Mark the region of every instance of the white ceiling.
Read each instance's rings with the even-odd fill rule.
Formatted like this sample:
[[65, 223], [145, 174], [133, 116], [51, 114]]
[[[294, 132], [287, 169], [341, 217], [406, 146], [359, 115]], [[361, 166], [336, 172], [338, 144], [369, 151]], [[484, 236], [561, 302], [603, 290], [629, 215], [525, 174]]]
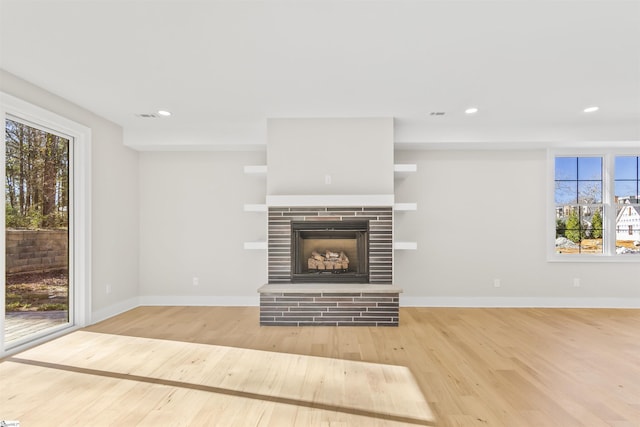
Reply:
[[[0, 67], [123, 126], [126, 144], [139, 149], [259, 147], [266, 143], [266, 119], [272, 117], [395, 117], [397, 146], [464, 143], [539, 144], [555, 141], [640, 141], [640, 1], [516, 0], [501, 1], [319, 0], [206, 1], [202, 0], [0, 0]], [[174, 114], [169, 118], [143, 119], [136, 114], [153, 113], [165, 108]], [[480, 108], [476, 115], [463, 114], [470, 105]], [[594, 104], [601, 109], [588, 115], [582, 110]], [[431, 116], [430, 112], [445, 112], [444, 116]]]

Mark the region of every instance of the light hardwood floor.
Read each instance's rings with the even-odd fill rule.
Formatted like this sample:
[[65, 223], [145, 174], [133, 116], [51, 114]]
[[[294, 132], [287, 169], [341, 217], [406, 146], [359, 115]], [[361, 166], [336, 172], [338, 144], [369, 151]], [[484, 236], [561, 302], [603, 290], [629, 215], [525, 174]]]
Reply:
[[[36, 348], [0, 362], [0, 418], [18, 406], [31, 425], [51, 425], [53, 414], [73, 414], [71, 425], [81, 425], [82, 412], [100, 414], [92, 425], [324, 425], [329, 426], [422, 425], [453, 426], [640, 426], [640, 310], [578, 309], [501, 309], [401, 308], [398, 328], [339, 327], [259, 327], [257, 307], [140, 307], [69, 336]], [[220, 378], [211, 384], [213, 374], [190, 366], [206, 360]], [[308, 373], [310, 365], [321, 374], [308, 375], [306, 380], [293, 381], [300, 369]], [[280, 368], [256, 375], [255, 360], [266, 366]], [[307, 380], [326, 384], [309, 392]], [[159, 353], [172, 355], [159, 365]], [[344, 377], [354, 380], [344, 384]]]

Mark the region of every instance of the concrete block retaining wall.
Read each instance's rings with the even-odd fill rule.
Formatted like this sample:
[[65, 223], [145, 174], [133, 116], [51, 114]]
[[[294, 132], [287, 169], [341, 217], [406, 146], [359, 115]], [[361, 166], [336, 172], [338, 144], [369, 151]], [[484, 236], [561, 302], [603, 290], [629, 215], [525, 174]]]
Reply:
[[47, 271], [68, 268], [68, 230], [6, 230], [5, 238], [6, 242], [6, 274], [26, 273]]

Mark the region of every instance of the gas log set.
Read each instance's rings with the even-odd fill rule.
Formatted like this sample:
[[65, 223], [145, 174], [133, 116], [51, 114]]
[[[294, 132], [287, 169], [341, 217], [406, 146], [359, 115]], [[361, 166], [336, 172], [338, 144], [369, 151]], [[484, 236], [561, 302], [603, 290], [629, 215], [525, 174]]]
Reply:
[[337, 273], [347, 272], [349, 265], [349, 259], [343, 251], [338, 253], [330, 250], [326, 250], [323, 255], [317, 251], [313, 251], [308, 259], [308, 269], [311, 271], [323, 271]]

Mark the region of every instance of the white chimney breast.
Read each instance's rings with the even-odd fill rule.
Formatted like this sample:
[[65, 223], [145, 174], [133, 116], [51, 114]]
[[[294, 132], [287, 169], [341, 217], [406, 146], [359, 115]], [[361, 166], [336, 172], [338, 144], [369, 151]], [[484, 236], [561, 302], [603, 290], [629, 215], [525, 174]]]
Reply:
[[394, 195], [393, 134], [393, 118], [294, 118], [292, 119], [269, 119], [267, 123], [267, 196], [294, 195]]

